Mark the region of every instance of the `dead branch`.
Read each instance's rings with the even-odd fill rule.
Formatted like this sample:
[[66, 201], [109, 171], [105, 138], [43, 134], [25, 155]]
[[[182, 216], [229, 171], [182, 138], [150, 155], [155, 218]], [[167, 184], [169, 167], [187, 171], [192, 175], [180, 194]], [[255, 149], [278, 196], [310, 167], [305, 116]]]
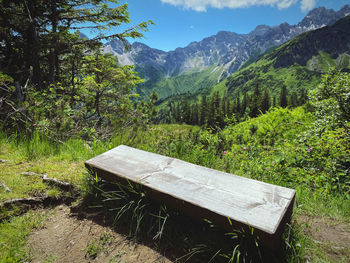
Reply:
[[4, 188], [6, 192], [11, 192], [10, 188], [3, 182], [0, 182], [0, 185]]
[[43, 197], [35, 197], [23, 198], [19, 198], [3, 201], [5, 202], [0, 203], [0, 208], [8, 208], [12, 206], [24, 206], [22, 205], [36, 206], [40, 205], [48, 201], [53, 199], [54, 197], [45, 196]]
[[[69, 196], [60, 196], [56, 197], [50, 196], [44, 196], [42, 197], [19, 198], [3, 201], [5, 202], [0, 203], [0, 211], [4, 209], [9, 210], [14, 210], [16, 215], [20, 215], [26, 212], [31, 209], [43, 208], [56, 205], [65, 204], [69, 205], [76, 199]], [[5, 220], [7, 220], [15, 214], [8, 213], [2, 214], [0, 212], [0, 223]]]
[[68, 191], [72, 191], [77, 192], [77, 189], [72, 185], [70, 183], [58, 180], [55, 178], [53, 178], [47, 177], [47, 174], [43, 174], [42, 176], [43, 182], [45, 182], [51, 185], [57, 186], [58, 187], [63, 190]]
[[21, 175], [28, 176], [37, 176], [42, 178], [43, 182], [44, 182], [57, 187], [61, 189], [62, 190], [71, 192], [78, 193], [79, 191], [75, 186], [67, 182], [58, 180], [59, 179], [48, 177], [46, 173], [42, 174], [35, 173], [35, 172], [28, 171], [26, 172], [21, 173]]

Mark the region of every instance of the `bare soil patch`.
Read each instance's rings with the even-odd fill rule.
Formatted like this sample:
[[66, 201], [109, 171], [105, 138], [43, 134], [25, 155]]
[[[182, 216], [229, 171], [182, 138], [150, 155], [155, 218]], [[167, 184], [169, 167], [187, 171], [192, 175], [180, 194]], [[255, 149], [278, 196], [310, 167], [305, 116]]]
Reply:
[[56, 208], [54, 213], [45, 223], [43, 228], [32, 233], [29, 238], [28, 245], [32, 252], [33, 256], [33, 262], [114, 262], [124, 263], [141, 262], [150, 263], [155, 262], [170, 263], [171, 261], [151, 248], [144, 245], [136, 243], [130, 240], [124, 235], [114, 232], [108, 227], [102, 226], [90, 220], [86, 219], [80, 220], [70, 215], [70, 207], [62, 205]]
[[321, 246], [324, 251], [334, 260], [338, 262], [344, 262], [340, 260], [345, 259], [346, 262], [350, 262], [350, 224], [348, 223], [340, 222], [331, 218], [318, 217], [312, 216], [299, 216], [298, 219], [299, 223], [303, 224], [305, 227], [306, 234], [312, 238], [314, 242]]

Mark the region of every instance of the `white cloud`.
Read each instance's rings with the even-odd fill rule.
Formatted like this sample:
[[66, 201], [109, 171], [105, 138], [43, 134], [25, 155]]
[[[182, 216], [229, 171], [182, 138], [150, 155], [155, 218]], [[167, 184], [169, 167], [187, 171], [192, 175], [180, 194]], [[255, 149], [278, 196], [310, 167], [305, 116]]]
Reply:
[[[161, 2], [170, 4], [176, 6], [180, 6], [186, 9], [190, 9], [201, 12], [206, 11], [208, 7], [217, 8], [221, 9], [222, 8], [241, 8], [253, 6], [258, 6], [265, 5], [276, 6], [280, 9], [288, 8], [292, 5], [299, 1], [297, 0], [161, 0]], [[313, 2], [316, 0], [302, 0], [302, 4], [309, 4], [309, 2]]]
[[316, 4], [316, 0], [302, 0], [301, 3], [301, 10], [304, 12], [308, 11], [314, 8]]
[[283, 9], [288, 8], [292, 5], [294, 4], [299, 0], [281, 0], [283, 1], [278, 1], [277, 5], [279, 9]]

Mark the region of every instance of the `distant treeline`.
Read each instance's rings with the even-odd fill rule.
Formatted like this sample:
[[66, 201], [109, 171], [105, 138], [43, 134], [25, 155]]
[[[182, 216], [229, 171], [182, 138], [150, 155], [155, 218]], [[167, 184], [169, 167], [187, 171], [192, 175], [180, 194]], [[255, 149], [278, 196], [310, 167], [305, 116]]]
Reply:
[[220, 95], [220, 92], [215, 92], [210, 96], [202, 96], [200, 102], [192, 103], [186, 98], [178, 102], [173, 102], [168, 104], [169, 110], [169, 114], [164, 121], [168, 123], [183, 123], [208, 127], [215, 129], [222, 128], [231, 123], [242, 121], [249, 117], [253, 118], [264, 113], [272, 107], [288, 107], [293, 108], [305, 104], [307, 100], [307, 91], [303, 88], [299, 94], [295, 92], [288, 94], [288, 89], [284, 86], [282, 87], [279, 96], [271, 96], [270, 90], [266, 88], [262, 91], [257, 83], [252, 93], [239, 94], [233, 98], [226, 93]]

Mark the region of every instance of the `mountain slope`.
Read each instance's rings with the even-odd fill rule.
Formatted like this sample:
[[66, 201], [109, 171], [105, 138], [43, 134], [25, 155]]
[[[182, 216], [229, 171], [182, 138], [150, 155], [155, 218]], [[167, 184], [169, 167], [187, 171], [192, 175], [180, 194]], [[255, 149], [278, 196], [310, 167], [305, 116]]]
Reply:
[[[332, 24], [341, 18], [350, 13], [350, 6], [346, 5], [339, 11], [330, 10], [323, 7], [317, 8], [309, 12], [307, 16], [297, 25], [289, 25], [287, 22], [275, 27], [264, 25], [257, 26], [253, 31], [248, 34], [237, 34], [232, 32], [222, 31], [213, 36], [208, 37], [198, 42], [193, 42], [183, 48], [178, 48], [173, 51], [167, 52], [151, 48], [146, 45], [136, 42], [132, 46], [130, 52], [125, 52], [122, 43], [117, 40], [112, 40], [104, 45], [104, 52], [108, 52], [112, 53], [118, 57], [121, 64], [134, 64], [141, 77], [147, 81], [143, 84], [143, 95], [146, 96], [154, 90], [166, 89], [167, 85], [161, 86], [168, 82], [163, 79], [174, 81], [172, 78], [187, 72], [198, 72], [197, 75], [203, 77], [205, 72], [211, 73], [207, 68], [217, 65], [220, 71], [215, 82], [221, 80], [243, 67], [241, 66], [246, 66], [268, 50], [280, 45], [304, 32]], [[194, 86], [193, 92], [197, 91], [201, 87], [195, 87], [197, 80], [193, 77], [191, 82], [187, 82], [186, 87], [182, 87], [183, 90], [191, 92]], [[173, 89], [173, 93], [165, 92], [161, 92], [160, 98], [164, 99], [163, 95], [170, 95], [180, 93], [181, 90]]]
[[263, 88], [269, 88], [273, 95], [278, 95], [282, 86], [286, 86], [290, 92], [299, 92], [302, 88], [310, 89], [319, 83], [321, 74], [328, 70], [331, 66], [341, 69], [349, 68], [350, 64], [350, 36], [349, 32], [350, 24], [350, 15], [331, 25], [316, 30], [305, 33], [286, 43], [279, 47], [256, 62], [237, 72], [228, 78], [226, 84], [227, 90], [231, 95], [235, 95], [249, 91], [258, 83]]

